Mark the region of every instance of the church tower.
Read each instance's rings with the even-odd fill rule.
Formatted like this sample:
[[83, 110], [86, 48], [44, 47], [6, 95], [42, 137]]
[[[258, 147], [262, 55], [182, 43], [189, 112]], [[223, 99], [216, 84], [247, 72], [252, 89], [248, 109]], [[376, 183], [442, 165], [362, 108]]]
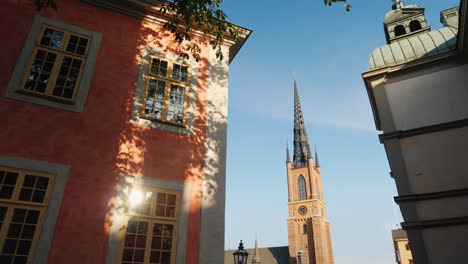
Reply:
[[286, 151], [286, 160], [288, 187], [288, 203], [289, 217], [287, 221], [288, 229], [289, 254], [290, 258], [289, 264], [334, 264], [329, 221], [327, 221], [326, 206], [324, 199], [322, 187], [322, 180], [320, 172], [320, 166], [316, 149], [315, 150], [315, 165], [312, 155], [305, 127], [296, 81], [294, 79], [294, 124], [293, 159], [291, 163], [288, 145]]

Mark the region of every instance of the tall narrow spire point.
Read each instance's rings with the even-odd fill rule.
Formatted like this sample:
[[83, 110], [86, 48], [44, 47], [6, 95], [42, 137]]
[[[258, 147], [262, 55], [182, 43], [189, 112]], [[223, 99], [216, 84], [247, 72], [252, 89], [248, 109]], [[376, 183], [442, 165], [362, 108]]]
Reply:
[[293, 163], [295, 167], [307, 166], [307, 162], [308, 158], [312, 158], [310, 152], [310, 148], [303, 117], [303, 113], [302, 113], [299, 95], [296, 79], [294, 79], [294, 127], [293, 131], [294, 133], [294, 143], [293, 141], [294, 148]]
[[288, 143], [286, 143], [286, 163], [291, 163], [289, 149]]
[[315, 146], [315, 166], [316, 168], [320, 168], [319, 160], [317, 150], [316, 144]]

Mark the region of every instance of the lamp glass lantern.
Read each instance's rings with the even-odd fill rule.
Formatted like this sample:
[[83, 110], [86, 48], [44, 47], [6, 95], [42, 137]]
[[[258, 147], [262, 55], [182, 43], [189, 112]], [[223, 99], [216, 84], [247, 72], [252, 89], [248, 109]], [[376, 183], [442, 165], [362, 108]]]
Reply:
[[238, 250], [237, 250], [233, 253], [234, 263], [235, 264], [247, 264], [247, 261], [249, 253], [243, 249], [245, 248], [243, 246], [242, 239], [239, 244]]

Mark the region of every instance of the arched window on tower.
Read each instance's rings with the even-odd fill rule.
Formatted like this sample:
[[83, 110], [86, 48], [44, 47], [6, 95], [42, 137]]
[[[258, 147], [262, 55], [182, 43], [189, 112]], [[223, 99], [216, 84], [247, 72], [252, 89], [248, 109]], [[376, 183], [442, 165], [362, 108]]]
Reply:
[[299, 176], [297, 184], [298, 188], [298, 200], [306, 200], [307, 198], [306, 185], [304, 177], [302, 175], [300, 176]]
[[410, 30], [411, 32], [416, 31], [422, 29], [421, 23], [417, 20], [414, 20], [409, 23]]
[[395, 35], [396, 37], [406, 34], [406, 30], [404, 26], [402, 25], [397, 25], [396, 27], [395, 25], [394, 32], [395, 30]]

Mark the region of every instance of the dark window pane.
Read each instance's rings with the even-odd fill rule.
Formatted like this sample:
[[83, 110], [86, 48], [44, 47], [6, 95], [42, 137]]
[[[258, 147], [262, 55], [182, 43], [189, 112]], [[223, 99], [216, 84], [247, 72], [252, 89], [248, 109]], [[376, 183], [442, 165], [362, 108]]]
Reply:
[[8, 238], [19, 238], [22, 226], [22, 224], [10, 224], [9, 227], [7, 235]]
[[158, 193], [157, 198], [157, 203], [160, 204], [165, 204], [166, 202], [166, 194], [162, 193]]
[[72, 99], [73, 94], [73, 90], [69, 89], [64, 89], [62, 97], [70, 99], [71, 97]]
[[44, 177], [38, 177], [35, 188], [40, 189], [47, 189], [48, 184], [49, 180], [48, 178]]
[[38, 92], [42, 92], [41, 93], [45, 92], [46, 87], [47, 83], [45, 82], [38, 82], [36, 86], [36, 89], [34, 89]]
[[30, 201], [32, 194], [33, 190], [28, 188], [22, 188], [18, 199], [22, 201]]
[[24, 225], [22, 230], [21, 237], [21, 238], [26, 239], [32, 239], [34, 235], [35, 230], [35, 226], [33, 225]]
[[0, 207], [0, 221], [3, 221], [5, 218], [6, 213], [7, 209], [7, 207]]
[[70, 52], [74, 53], [77, 46], [78, 38], [78, 37], [72, 35], [70, 38], [69, 42], [67, 46], [67, 51]]
[[167, 204], [170, 205], [175, 205], [176, 203], [176, 195], [168, 194], [167, 200]]
[[4, 180], [3, 184], [11, 185], [15, 185], [18, 177], [18, 173], [11, 172], [7, 172]]
[[28, 187], [33, 188], [35, 184], [36, 180], [37, 177], [35, 176], [30, 175], [26, 175], [24, 179], [23, 185], [24, 187]]
[[86, 47], [88, 42], [88, 40], [84, 38], [80, 38], [79, 43], [77, 43], [81, 46], [82, 46]]
[[134, 221], [129, 221], [127, 227], [126, 232], [129, 233], [136, 233], [138, 222]]
[[175, 207], [169, 206], [166, 207], [166, 212], [165, 216], [168, 217], [175, 217]]
[[162, 252], [161, 263], [162, 264], [170, 264], [171, 252]]
[[38, 222], [40, 214], [40, 211], [30, 210], [29, 210], [27, 215], [25, 223], [32, 224], [36, 224]]
[[144, 249], [142, 250], [135, 250], [134, 252], [134, 256], [133, 261], [142, 262], [144, 261], [145, 250]]
[[137, 233], [142, 234], [146, 234], [148, 230], [148, 223], [146, 222], [139, 222], [138, 227]]
[[172, 78], [175, 80], [179, 80], [180, 70], [180, 65], [176, 64], [174, 64], [173, 67], [173, 73]]
[[80, 60], [74, 59], [72, 65], [73, 68], [75, 68], [79, 69], [81, 66], [82, 61]]
[[31, 245], [31, 241], [29, 240], [20, 240], [17, 251], [17, 254], [24, 255], [28, 255], [30, 250]]
[[13, 259], [13, 256], [1, 255], [0, 256], [0, 263], [4, 264], [8, 264], [12, 263]]
[[34, 202], [42, 203], [44, 201], [45, 195], [46, 192], [42, 190], [38, 190], [36, 189], [33, 194], [32, 199], [31, 201]]
[[39, 61], [40, 61], [44, 60], [45, 56], [48, 53], [42, 50], [38, 50], [36, 54], [36, 55], [35, 59]]
[[80, 55], [84, 55], [86, 47], [82, 46], [78, 46], [76, 50], [76, 54]]
[[158, 205], [156, 208], [156, 216], [164, 216], [165, 210], [165, 206], [163, 205]]
[[54, 53], [48, 53], [46, 59], [46, 61], [51, 62], [55, 62], [56, 56], [58, 56]]
[[71, 35], [69, 41], [69, 43], [76, 44], [78, 43], [78, 39], [80, 38], [74, 35]]
[[0, 198], [6, 199], [10, 199], [13, 193], [13, 191], [14, 187], [8, 186], [3, 186], [2, 188], [1, 186], [0, 193]]
[[56, 48], [56, 49], [60, 48], [62, 39], [64, 34], [63, 32], [57, 31], [56, 30], [54, 37], [50, 46], [52, 48]]
[[140, 236], [142, 235], [138, 236], [137, 235], [135, 247], [138, 248], [145, 248], [146, 242], [146, 236]]
[[151, 248], [154, 249], [161, 249], [162, 242], [161, 237], [153, 237], [152, 240]]
[[173, 231], [173, 226], [171, 225], [164, 225], [164, 229], [163, 233], [164, 237], [172, 237]]
[[170, 238], [164, 238], [163, 241], [163, 245], [162, 249], [166, 250], [170, 250], [172, 247], [172, 239]]
[[160, 263], [160, 251], [151, 251], [150, 260], [151, 263]]
[[162, 234], [163, 225], [161, 224], [154, 224], [153, 231], [153, 235], [161, 236]]
[[16, 256], [14, 260], [13, 264], [26, 264], [27, 262], [27, 256]]
[[15, 208], [14, 211], [13, 215], [12, 222], [21, 223], [23, 223], [26, 215], [26, 209], [19, 209]]
[[15, 252], [18, 240], [14, 239], [5, 239], [5, 242], [2, 251], [2, 253], [7, 254], [14, 254], [14, 252]]
[[125, 247], [133, 247], [135, 246], [135, 242], [136, 236], [134, 235], [130, 235], [128, 233], [125, 237], [125, 244], [124, 242]]
[[47, 28], [44, 32], [44, 33], [41, 39], [40, 44], [45, 46], [49, 46], [53, 36], [54, 30]]
[[124, 249], [122, 259], [124, 261], [132, 261], [133, 259], [133, 250], [131, 249]]

